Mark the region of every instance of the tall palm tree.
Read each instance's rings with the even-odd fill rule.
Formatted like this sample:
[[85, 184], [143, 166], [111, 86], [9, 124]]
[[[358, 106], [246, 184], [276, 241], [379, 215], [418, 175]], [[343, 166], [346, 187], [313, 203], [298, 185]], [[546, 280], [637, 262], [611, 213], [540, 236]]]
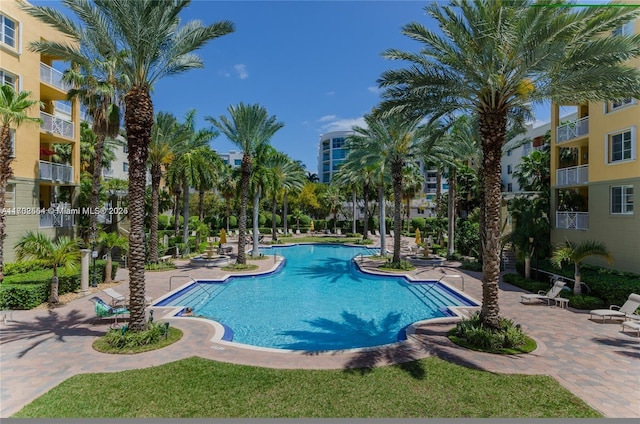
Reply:
[[283, 196], [283, 203], [286, 192], [292, 189], [301, 189], [305, 178], [303, 169], [285, 153], [275, 151], [266, 158], [265, 166], [268, 171], [268, 191], [272, 200], [272, 238], [274, 241], [278, 240], [276, 228], [277, 199], [281, 193]]
[[550, 155], [549, 151], [543, 150], [535, 150], [528, 155], [523, 157], [512, 174], [523, 191], [537, 191], [545, 193], [550, 193]]
[[[76, 58], [69, 69], [64, 73], [63, 80], [69, 83], [74, 87], [68, 92], [67, 99], [78, 99], [87, 109], [87, 113], [92, 119], [92, 130], [96, 137], [93, 146], [91, 195], [89, 205], [91, 211], [96, 210], [99, 205], [99, 194], [102, 177], [103, 154], [107, 137], [114, 138], [119, 135], [120, 127], [120, 91], [123, 87], [123, 82], [118, 80], [118, 75], [114, 58], [102, 59], [98, 53], [99, 45], [93, 45], [94, 39], [87, 39], [83, 40], [82, 56]], [[88, 239], [95, 244], [98, 234], [98, 215], [92, 212], [89, 216]]]
[[237, 195], [238, 179], [233, 167], [227, 164], [223, 164], [220, 169], [217, 189], [225, 200], [226, 233], [229, 234], [230, 227], [231, 203], [235, 196]]
[[[150, 0], [113, 0], [107, 1], [63, 0], [62, 4], [70, 9], [83, 27], [57, 9], [46, 7], [24, 6], [27, 12], [57, 29], [81, 45], [84, 39], [100, 40], [100, 54], [104, 59], [113, 58], [116, 62], [116, 69], [128, 83], [125, 96], [125, 124], [128, 146], [129, 178], [129, 210], [130, 228], [129, 245], [130, 309], [131, 313], [130, 328], [135, 331], [144, 329], [146, 325], [144, 265], [145, 261], [144, 208], [147, 160], [154, 115], [150, 91], [156, 82], [164, 77], [203, 67], [203, 62], [194, 52], [211, 40], [233, 32], [235, 26], [229, 21], [222, 21], [209, 25], [204, 25], [199, 21], [192, 21], [181, 25], [180, 14], [190, 4], [190, 0], [172, 0], [161, 2]], [[81, 55], [80, 48], [75, 45], [40, 40], [32, 45], [36, 51], [72, 62]]]
[[[37, 124], [41, 122], [40, 118], [29, 117], [26, 111], [33, 106], [42, 104], [39, 101], [30, 99], [31, 92], [23, 91], [16, 93], [11, 86], [4, 84], [0, 86], [0, 123], [1, 127], [0, 144], [0, 210], [4, 210], [6, 199], [5, 194], [8, 181], [13, 175], [12, 163], [14, 159], [11, 131], [12, 126], [18, 127], [24, 123], [28, 123]], [[4, 241], [6, 237], [6, 215], [0, 212], [0, 281], [4, 279], [3, 271], [4, 257], [3, 253]]]
[[239, 222], [239, 232], [237, 264], [246, 265], [245, 247], [246, 241], [245, 237], [249, 188], [252, 172], [252, 159], [265, 144], [269, 144], [271, 137], [285, 125], [277, 120], [276, 116], [269, 116], [267, 110], [258, 104], [248, 105], [241, 103], [236, 106], [229, 106], [228, 111], [231, 119], [221, 115], [218, 120], [212, 117], [204, 118], [215, 125], [227, 138], [238, 146], [244, 152], [241, 164], [241, 198]]
[[557, 248], [553, 253], [551, 260], [552, 264], [560, 269], [562, 262], [573, 262], [574, 266], [574, 294], [581, 295], [581, 283], [580, 266], [583, 261], [590, 256], [599, 256], [605, 258], [611, 265], [613, 262], [613, 258], [607, 249], [605, 244], [599, 241], [585, 240], [579, 244], [565, 239], [564, 245]]
[[58, 269], [63, 268], [70, 271], [75, 269], [80, 258], [78, 241], [65, 236], [61, 237], [54, 241], [42, 233], [32, 231], [28, 231], [18, 242], [14, 247], [18, 261], [33, 259], [45, 261], [53, 270], [53, 275], [51, 281], [51, 288], [49, 302], [54, 304], [59, 302], [58, 291]]
[[[368, 128], [353, 127], [354, 134], [349, 136], [350, 149], [354, 149], [354, 154], [365, 164], [380, 163], [381, 174], [386, 166], [390, 169], [394, 196], [394, 234], [393, 263], [400, 263], [400, 256], [402, 223], [401, 218], [403, 179], [403, 169], [407, 163], [411, 161], [419, 145], [427, 144], [427, 127], [420, 127], [420, 119], [402, 114], [371, 114], [364, 117]], [[384, 229], [384, 214], [381, 212], [381, 238], [385, 239], [382, 233]], [[380, 207], [382, 212], [385, 206], [382, 194]], [[383, 188], [381, 183], [379, 189], [381, 193]]]
[[112, 282], [112, 277], [111, 273], [112, 267], [112, 252], [113, 248], [118, 248], [126, 252], [128, 249], [128, 239], [115, 232], [107, 233], [101, 230], [97, 241], [106, 251], [106, 255], [105, 278], [104, 283], [108, 284]]
[[424, 177], [417, 166], [406, 166], [403, 171], [403, 188], [402, 197], [405, 202], [405, 209], [407, 221], [407, 231], [411, 232], [410, 221], [410, 213], [411, 201], [416, 197], [418, 193], [422, 192], [424, 181]]
[[149, 261], [155, 263], [158, 261], [158, 227], [159, 205], [159, 189], [164, 170], [170, 165], [174, 156], [172, 149], [173, 145], [181, 143], [185, 137], [185, 133], [178, 124], [176, 117], [170, 113], [158, 112], [155, 117], [149, 149], [149, 154], [147, 160], [151, 177], [151, 212], [149, 246]]
[[337, 215], [341, 208], [343, 200], [343, 196], [339, 188], [336, 184], [331, 184], [326, 192], [324, 193], [323, 198], [324, 201], [327, 205], [330, 212], [333, 216], [333, 231], [335, 235], [337, 226]]
[[422, 44], [420, 51], [413, 53], [392, 49], [385, 52], [387, 59], [408, 61], [410, 66], [384, 72], [379, 82], [383, 92], [385, 110], [405, 110], [418, 115], [442, 115], [468, 111], [477, 116], [483, 152], [482, 173], [484, 204], [481, 216], [481, 238], [483, 242], [483, 304], [480, 316], [483, 323], [492, 328], [499, 328], [498, 284], [500, 268], [500, 253], [501, 149], [506, 140], [508, 115], [518, 110], [526, 111], [531, 103], [547, 98], [557, 103], [576, 104], [585, 102], [627, 98], [640, 93], [640, 70], [624, 64], [627, 60], [640, 55], [640, 46], [637, 36], [601, 36], [638, 16], [640, 9], [601, 7], [578, 9], [564, 6], [568, 4], [554, 0], [544, 0], [534, 3], [528, 0], [454, 0], [448, 5], [433, 3], [425, 7], [425, 11], [438, 24], [440, 31], [429, 30], [419, 23], [410, 23], [403, 28], [403, 33]]

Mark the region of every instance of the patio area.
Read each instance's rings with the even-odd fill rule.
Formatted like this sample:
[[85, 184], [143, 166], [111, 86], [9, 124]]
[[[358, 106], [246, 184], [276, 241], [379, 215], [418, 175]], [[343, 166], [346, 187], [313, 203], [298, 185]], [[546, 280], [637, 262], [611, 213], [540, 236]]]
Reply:
[[[94, 315], [93, 304], [87, 300], [95, 294], [108, 301], [108, 297], [99, 291], [49, 310], [14, 311], [9, 322], [1, 324], [0, 343], [1, 347], [0, 364], [2, 377], [0, 417], [9, 417], [31, 401], [75, 374], [95, 372], [108, 372], [155, 366], [187, 357], [195, 356], [232, 363], [277, 368], [332, 369], [377, 366], [433, 356], [466, 366], [497, 373], [545, 374], [553, 377], [565, 387], [609, 418], [640, 418], [640, 339], [629, 333], [622, 333], [619, 322], [601, 324], [590, 320], [584, 312], [539, 304], [524, 305], [519, 302], [522, 289], [501, 282], [499, 298], [502, 315], [522, 324], [527, 333], [537, 341], [538, 349], [531, 354], [503, 356], [480, 353], [461, 348], [449, 342], [445, 334], [454, 324], [453, 320], [443, 320], [419, 326], [415, 335], [405, 342], [387, 347], [359, 351], [305, 352], [278, 352], [244, 348], [229, 342], [211, 340], [214, 335], [214, 327], [201, 320], [188, 318], [171, 318], [166, 320], [185, 333], [180, 341], [164, 349], [133, 355], [110, 355], [94, 351], [91, 346], [94, 340], [105, 333], [111, 320], [98, 321], [92, 325]], [[217, 268], [194, 268], [181, 263], [177, 270], [146, 273], [147, 295], [158, 299], [169, 291], [169, 279], [173, 275], [173, 290], [191, 278], [215, 278], [227, 273]], [[444, 275], [462, 274], [465, 281], [464, 292], [477, 300], [481, 299], [482, 288], [479, 274], [446, 266], [439, 268], [420, 268], [410, 273], [418, 278], [439, 279]], [[121, 293], [128, 293], [128, 271], [120, 269], [116, 279], [124, 282], [114, 288]], [[271, 268], [274, 261], [262, 260], [253, 262], [263, 270]], [[155, 319], [163, 319], [169, 308], [154, 308]], [[458, 278], [445, 280], [454, 288], [462, 289]], [[375, 266], [365, 261], [364, 267]]]

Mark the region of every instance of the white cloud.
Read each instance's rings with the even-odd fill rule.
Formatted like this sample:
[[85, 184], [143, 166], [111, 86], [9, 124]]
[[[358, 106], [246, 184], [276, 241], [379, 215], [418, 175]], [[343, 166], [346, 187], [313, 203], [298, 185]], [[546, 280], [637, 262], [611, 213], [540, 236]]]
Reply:
[[326, 115], [318, 119], [318, 122], [325, 122], [334, 120], [338, 117], [335, 115]]
[[234, 64], [234, 69], [240, 79], [244, 79], [248, 78], [249, 75], [246, 68], [246, 65], [242, 64], [236, 64], [235, 66]]
[[369, 92], [376, 94], [380, 93], [382, 90], [377, 86], [370, 86], [367, 88]]
[[[336, 117], [334, 115], [334, 119], [329, 122], [321, 127], [321, 132], [323, 133], [335, 131], [344, 131], [351, 130], [355, 126], [366, 128], [364, 117], [341, 119], [335, 119]], [[322, 122], [327, 122], [326, 120]]]

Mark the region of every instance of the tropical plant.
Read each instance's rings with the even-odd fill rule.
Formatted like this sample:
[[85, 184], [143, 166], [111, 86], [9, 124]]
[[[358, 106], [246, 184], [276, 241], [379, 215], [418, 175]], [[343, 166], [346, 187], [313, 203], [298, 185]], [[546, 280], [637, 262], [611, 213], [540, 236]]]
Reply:
[[82, 54], [80, 47], [85, 39], [101, 41], [99, 53], [103, 60], [113, 59], [122, 80], [127, 81], [124, 119], [128, 145], [129, 179], [129, 211], [130, 227], [129, 246], [130, 328], [136, 332], [145, 328], [145, 277], [144, 204], [148, 150], [151, 139], [154, 115], [150, 91], [158, 80], [166, 76], [175, 75], [191, 69], [203, 67], [203, 62], [194, 52], [211, 40], [232, 32], [234, 28], [230, 21], [222, 21], [209, 25], [204, 25], [199, 21], [192, 21], [181, 25], [180, 14], [191, 2], [187, 0], [174, 0], [162, 2], [151, 0], [115, 0], [107, 1], [65, 0], [61, 3], [74, 13], [73, 19], [54, 8], [25, 5], [24, 10], [57, 29], [78, 44], [65, 44], [44, 40], [32, 43], [35, 51], [72, 62]]
[[[538, 246], [538, 251], [544, 244], [544, 240], [549, 238], [549, 233], [550, 225], [547, 214], [540, 207], [540, 203], [537, 198], [519, 197], [511, 200], [508, 205], [508, 209], [513, 219], [513, 229], [511, 233], [506, 236], [506, 240], [511, 242], [514, 246], [519, 259], [524, 259], [525, 265], [525, 278], [530, 279], [531, 258]], [[541, 252], [537, 252], [538, 256]]]
[[284, 124], [277, 121], [276, 116], [268, 116], [267, 110], [258, 104], [248, 105], [241, 103], [236, 106], [229, 106], [228, 110], [231, 120], [223, 115], [218, 119], [208, 117], [204, 118], [215, 125], [227, 138], [238, 146], [244, 152], [241, 164], [241, 202], [240, 206], [238, 252], [236, 264], [241, 265], [246, 265], [245, 245], [246, 241], [245, 237], [249, 188], [252, 172], [252, 159], [264, 144], [268, 144], [271, 138]]
[[564, 245], [558, 247], [553, 253], [551, 258], [551, 262], [555, 267], [560, 268], [563, 262], [574, 263], [574, 294], [579, 295], [582, 293], [581, 288], [581, 282], [580, 267], [582, 262], [587, 258], [591, 256], [600, 256], [607, 260], [609, 264], [613, 264], [613, 258], [607, 249], [605, 244], [601, 242], [592, 240], [585, 240], [578, 244], [572, 241], [566, 240]]
[[106, 270], [104, 283], [108, 284], [112, 282], [112, 252], [113, 248], [118, 248], [125, 253], [128, 249], [128, 241], [126, 237], [121, 236], [116, 232], [106, 233], [108, 232], [101, 231], [97, 241], [106, 251]]
[[54, 304], [59, 302], [58, 291], [58, 269], [62, 268], [68, 271], [76, 269], [76, 265], [79, 260], [79, 247], [77, 241], [66, 236], [60, 237], [54, 241], [41, 232], [28, 231], [18, 242], [14, 248], [18, 261], [36, 259], [45, 262], [53, 271], [53, 275], [51, 281], [51, 288], [49, 302]]
[[343, 200], [343, 196], [339, 189], [335, 184], [331, 184], [328, 190], [324, 194], [322, 200], [325, 202], [333, 216], [333, 233], [336, 234], [337, 224], [337, 215], [340, 211], [342, 206]]
[[283, 203], [288, 190], [300, 190], [304, 183], [305, 176], [303, 168], [284, 153], [275, 151], [267, 157], [264, 165], [267, 170], [268, 176], [268, 190], [271, 196], [272, 202], [272, 241], [278, 241], [276, 226], [277, 201], [280, 194], [283, 194]]
[[[13, 142], [11, 132], [11, 126], [18, 127], [24, 123], [29, 123], [36, 124], [41, 122], [40, 118], [35, 118], [27, 116], [27, 110], [33, 106], [42, 104], [38, 100], [30, 100], [31, 92], [25, 91], [15, 92], [14, 88], [6, 84], [0, 85], [0, 123], [1, 127], [0, 144], [0, 211], [4, 211], [6, 199], [6, 190], [9, 180], [13, 175], [12, 163], [14, 159]], [[6, 216], [4, 212], [0, 212], [0, 282], [4, 278], [3, 273], [4, 256], [3, 253], [4, 241], [6, 237]]]
[[422, 192], [424, 181], [424, 175], [422, 174], [417, 166], [408, 166], [404, 168], [403, 183], [403, 195], [402, 197], [405, 203], [405, 207], [407, 232], [411, 232], [410, 221], [411, 203], [416, 196]]
[[219, 193], [221, 194], [225, 201], [226, 232], [229, 233], [232, 200], [234, 199], [237, 193], [238, 181], [238, 175], [234, 172], [234, 168], [227, 164], [222, 164], [219, 173], [218, 184], [217, 188]]
[[498, 284], [500, 269], [500, 243], [501, 159], [502, 147], [506, 140], [509, 115], [526, 112], [532, 102], [549, 99], [556, 103], [577, 104], [584, 102], [627, 98], [640, 95], [640, 70], [624, 63], [629, 59], [640, 55], [638, 36], [603, 36], [607, 31], [611, 31], [638, 16], [640, 9], [601, 7], [577, 9], [562, 1], [546, 0], [534, 3], [528, 0], [454, 0], [448, 6], [433, 2], [424, 9], [439, 27], [440, 31], [431, 30], [418, 23], [410, 23], [403, 28], [403, 34], [423, 44], [418, 54], [392, 49], [385, 52], [386, 58], [409, 61], [409, 67], [386, 71], [379, 81], [385, 100], [381, 108], [392, 111], [403, 110], [421, 116], [429, 115], [440, 116], [467, 111], [477, 116], [483, 154], [481, 178], [483, 182], [481, 228], [483, 268], [483, 303], [480, 317], [483, 323], [494, 328], [499, 328]]

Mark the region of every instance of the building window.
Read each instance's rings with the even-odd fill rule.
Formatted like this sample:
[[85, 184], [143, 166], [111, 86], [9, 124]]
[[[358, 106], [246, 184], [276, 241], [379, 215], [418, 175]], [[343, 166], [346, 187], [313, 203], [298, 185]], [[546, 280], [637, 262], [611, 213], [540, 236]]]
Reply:
[[235, 159], [234, 161], [234, 165], [236, 166], [240, 166], [242, 162], [242, 160], [240, 159]]
[[341, 137], [339, 138], [333, 138], [332, 141], [332, 148], [334, 149], [341, 148], [344, 144], [345, 139]]
[[632, 160], [635, 159], [635, 129], [631, 128], [615, 133], [609, 134], [607, 142], [607, 153], [608, 163], [612, 163]]
[[123, 153], [128, 154], [128, 143], [125, 142], [122, 146], [123, 148]]
[[631, 98], [627, 98], [622, 100], [610, 101], [605, 103], [605, 113], [609, 113], [629, 106], [637, 104], [637, 99]]
[[128, 172], [129, 168], [129, 164], [127, 162], [123, 162], [123, 172]]
[[14, 209], [16, 205], [15, 200], [15, 184], [9, 184], [6, 186], [5, 193], [5, 208], [9, 210]]
[[512, 154], [512, 149], [509, 149], [507, 152], [507, 156], [511, 156]]
[[634, 27], [634, 22], [633, 20], [621, 26], [616, 28], [611, 32], [613, 36], [628, 36], [633, 35]]
[[14, 75], [6, 71], [2, 70], [0, 70], [0, 85], [8, 85], [12, 87], [15, 92], [16, 90], [16, 85], [17, 77]]
[[625, 186], [615, 186], [611, 187], [611, 214], [633, 214], [633, 186], [629, 185]]
[[510, 163], [508, 166], [507, 164], [507, 172], [508, 174], [512, 174], [513, 171], [512, 166]]
[[513, 191], [513, 187], [512, 183], [508, 183], [507, 186], [507, 192], [511, 192]]
[[15, 49], [16, 47], [16, 33], [17, 23], [4, 15], [0, 15], [0, 41], [5, 44]]

